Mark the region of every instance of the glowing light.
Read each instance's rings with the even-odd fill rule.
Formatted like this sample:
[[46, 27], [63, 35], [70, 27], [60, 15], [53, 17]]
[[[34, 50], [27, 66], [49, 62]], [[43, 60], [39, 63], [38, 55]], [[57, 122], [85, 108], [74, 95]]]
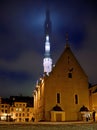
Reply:
[[45, 52], [50, 52], [50, 47], [49, 36], [47, 34], [46, 38], [45, 47]]
[[50, 47], [49, 44], [46, 44], [45, 49], [46, 51], [50, 51]]
[[48, 73], [52, 71], [52, 59], [50, 58], [44, 58], [43, 62], [44, 68], [44, 72], [47, 72]]
[[1, 120], [6, 120], [6, 117], [5, 116], [1, 116]]
[[47, 34], [46, 38], [46, 41], [49, 41], [49, 36]]
[[22, 110], [22, 108], [19, 108], [20, 113]]

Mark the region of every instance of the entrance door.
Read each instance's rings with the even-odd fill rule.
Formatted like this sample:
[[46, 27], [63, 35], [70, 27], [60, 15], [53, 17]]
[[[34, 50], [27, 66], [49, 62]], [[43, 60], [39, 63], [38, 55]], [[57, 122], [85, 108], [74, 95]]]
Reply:
[[62, 114], [58, 113], [56, 115], [56, 121], [60, 122], [61, 120], [62, 122]]

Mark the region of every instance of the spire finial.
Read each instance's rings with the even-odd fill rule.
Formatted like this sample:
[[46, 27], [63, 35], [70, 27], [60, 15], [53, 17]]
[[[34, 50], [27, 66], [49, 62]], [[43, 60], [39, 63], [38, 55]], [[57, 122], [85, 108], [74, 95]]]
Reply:
[[51, 25], [50, 12], [48, 7], [46, 10], [46, 17], [44, 26], [45, 28], [45, 35], [49, 35], [50, 37], [51, 33], [51, 29], [52, 31], [51, 26]]
[[68, 41], [68, 32], [66, 32], [66, 36], [64, 37], [66, 37], [66, 41]]
[[50, 15], [49, 8], [47, 8], [46, 13], [46, 17], [44, 27], [45, 25], [45, 39], [46, 37], [45, 45], [45, 56], [43, 60], [44, 73], [46, 73], [48, 75], [52, 70], [52, 60], [50, 56], [50, 44], [51, 30], [51, 26]]
[[66, 48], [70, 47], [69, 46], [68, 39], [69, 39], [68, 36], [69, 38], [68, 33], [67, 31], [65, 36], [66, 40]]

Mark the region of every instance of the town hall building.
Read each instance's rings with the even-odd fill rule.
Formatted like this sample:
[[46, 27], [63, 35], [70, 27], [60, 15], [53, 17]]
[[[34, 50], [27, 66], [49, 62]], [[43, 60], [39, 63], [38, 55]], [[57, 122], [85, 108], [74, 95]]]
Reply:
[[35, 117], [36, 121], [44, 120], [45, 121], [65, 121], [76, 120], [80, 120], [79, 113], [80, 110], [83, 105], [89, 109], [89, 93], [88, 86], [89, 88], [88, 78], [84, 71], [78, 62], [73, 53], [70, 47], [67, 38], [65, 48], [63, 52], [57, 62], [55, 66], [49, 74], [50, 75], [45, 74], [45, 76], [43, 76], [37, 84], [34, 93], [34, 103]]
[[77, 60], [73, 53], [71, 48], [69, 44], [68, 35], [67, 33], [66, 36], [66, 43], [65, 43], [63, 52], [57, 61], [54, 67], [52, 67], [52, 57], [51, 59], [50, 54], [49, 27], [50, 27], [49, 24], [50, 23], [49, 12], [47, 12], [46, 17], [46, 26], [47, 34], [46, 32], [45, 52], [45, 56], [43, 60], [43, 64], [44, 70], [43, 77], [40, 78], [36, 85], [34, 92], [33, 91], [34, 97], [34, 113], [35, 121], [75, 121], [82, 120], [81, 111], [93, 111], [94, 108], [96, 108], [97, 110], [97, 102], [96, 104], [97, 98], [97, 86], [96, 84], [93, 88], [89, 88], [89, 82], [88, 77], [83, 69]]

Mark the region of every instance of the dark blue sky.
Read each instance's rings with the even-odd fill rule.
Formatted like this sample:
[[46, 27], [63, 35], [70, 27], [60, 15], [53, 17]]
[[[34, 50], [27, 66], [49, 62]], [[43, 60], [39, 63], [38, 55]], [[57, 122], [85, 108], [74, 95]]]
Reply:
[[7, 97], [11, 95], [19, 95], [19, 94], [31, 96], [37, 80], [42, 75], [43, 71], [44, 44], [45, 43], [44, 30], [45, 15], [46, 7], [47, 3], [49, 3], [50, 12], [50, 16], [52, 24], [51, 47], [51, 53], [53, 60], [54, 65], [60, 55], [64, 49], [65, 43], [65, 33], [68, 32], [69, 34], [69, 39], [71, 47], [76, 57], [88, 76], [89, 80], [92, 84], [97, 84], [97, 4], [96, 0], [48, 0], [49, 2], [45, 0], [31, 0], [1, 0], [0, 3], [0, 96]]

